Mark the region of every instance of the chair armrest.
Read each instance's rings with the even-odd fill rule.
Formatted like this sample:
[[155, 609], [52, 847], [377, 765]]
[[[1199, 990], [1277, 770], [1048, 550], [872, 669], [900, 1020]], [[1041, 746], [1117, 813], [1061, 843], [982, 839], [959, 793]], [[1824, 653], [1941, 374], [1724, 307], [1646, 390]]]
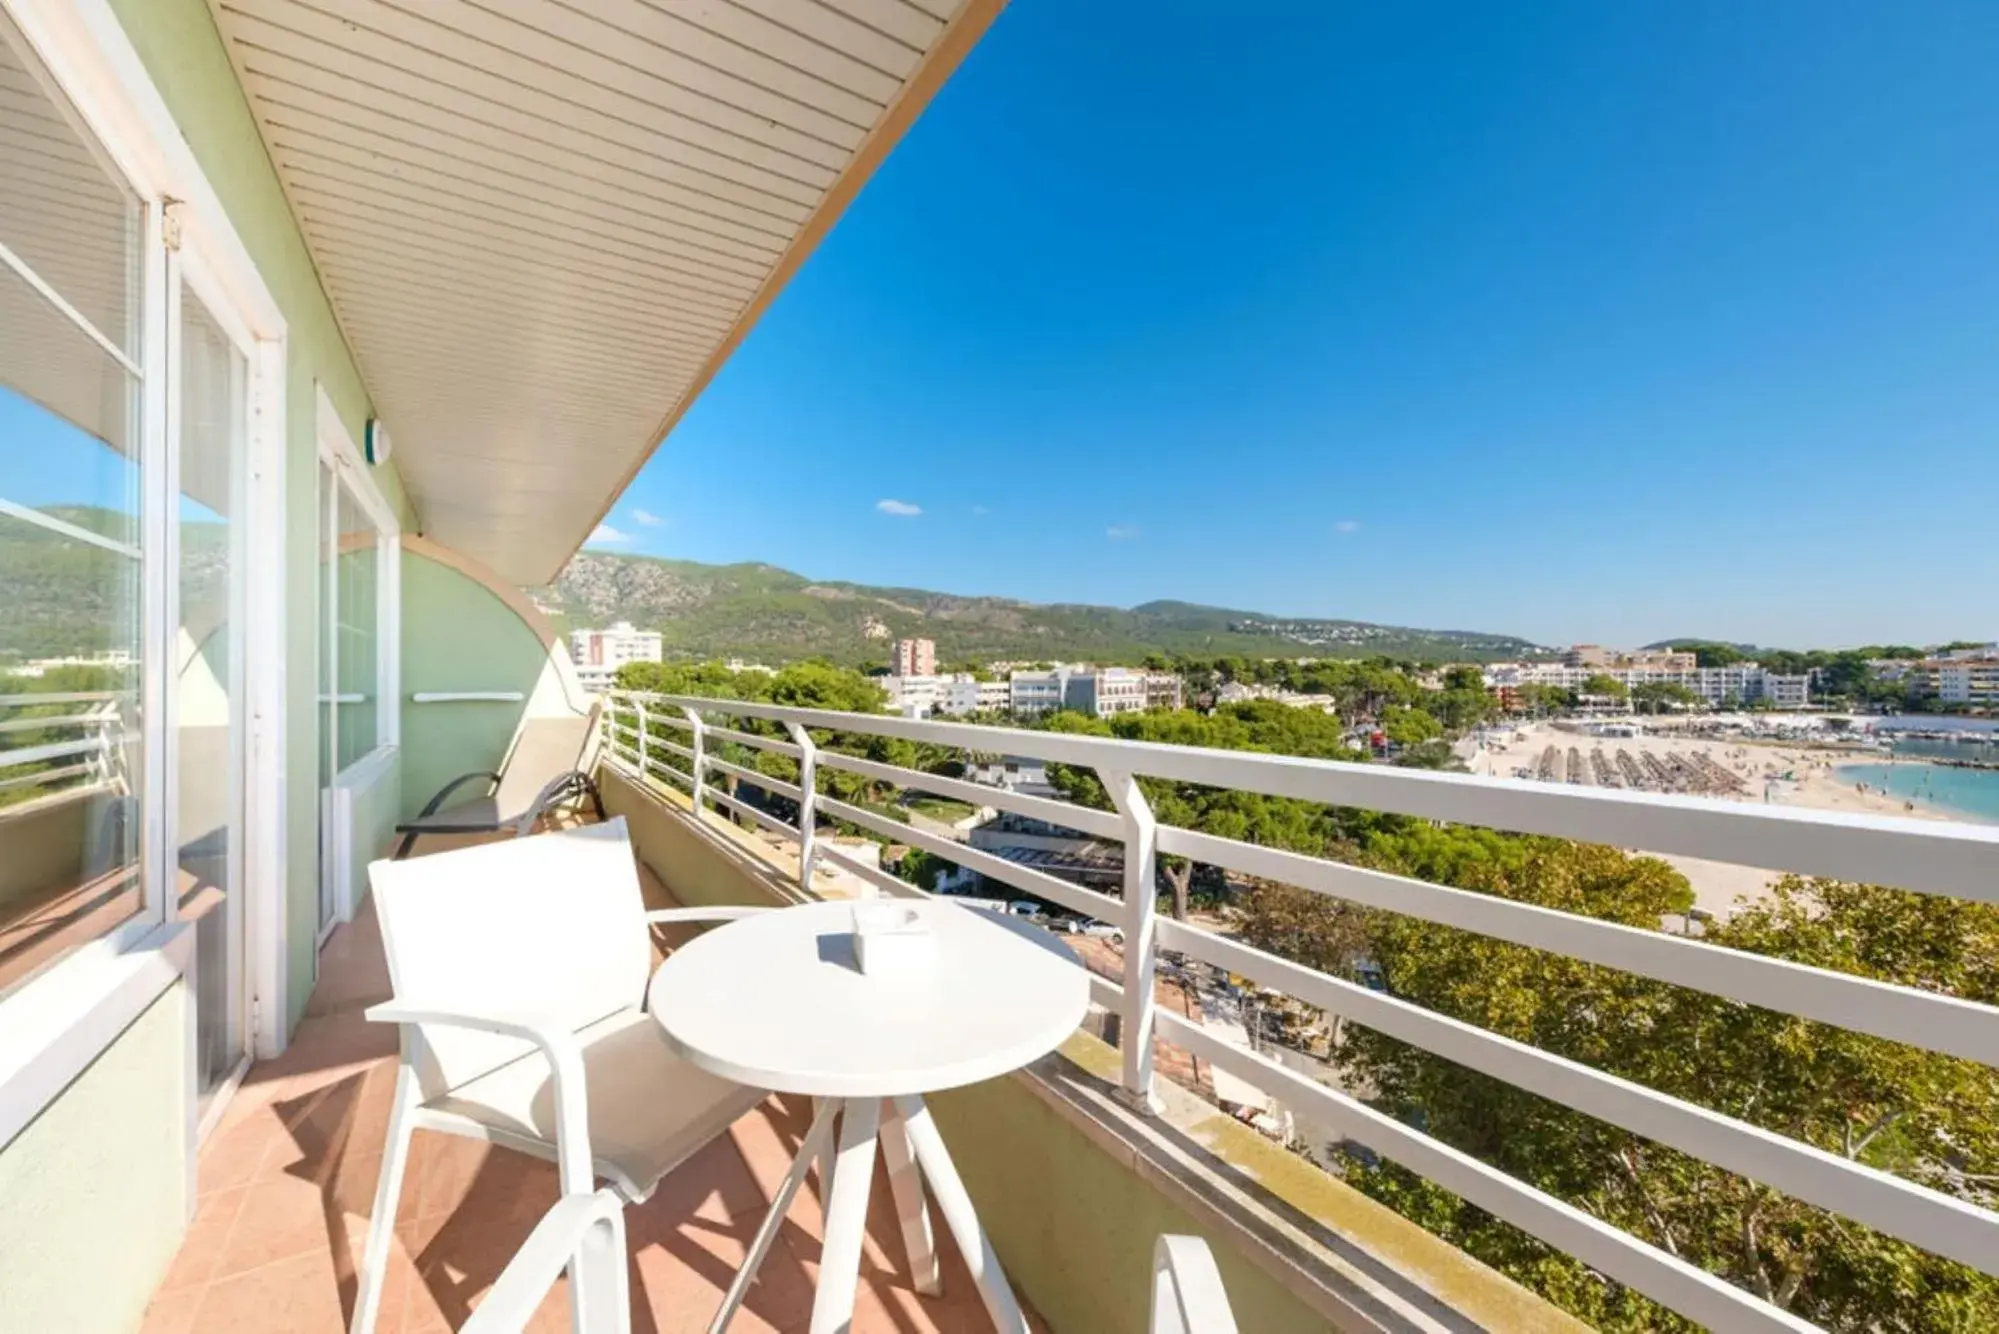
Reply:
[[560, 1024], [534, 1015], [478, 1013], [393, 1000], [372, 1006], [363, 1013], [370, 1021], [408, 1025], [431, 1024], [458, 1027], [531, 1041], [550, 1063], [555, 1098], [557, 1155], [563, 1192], [587, 1192], [595, 1185], [594, 1158], [588, 1137], [587, 1086], [581, 1048], [572, 1032]]
[[649, 923], [664, 923], [713, 921], [717, 922], [735, 920], [775, 910], [771, 907], [751, 906], [713, 906], [704, 907], [652, 910], [645, 913], [645, 920]]
[[572, 1273], [571, 1283], [583, 1284], [594, 1279], [611, 1291], [592, 1291], [586, 1295], [592, 1304], [615, 1315], [622, 1312], [627, 1300], [624, 1291], [625, 1255], [622, 1200], [609, 1189], [592, 1193], [564, 1195], [542, 1218], [461, 1329], [461, 1334], [520, 1334], [563, 1269], [584, 1255], [584, 1241], [595, 1232], [601, 1240], [596, 1252], [605, 1260], [597, 1274]]
[[459, 775], [448, 783], [433, 796], [420, 811], [419, 818], [427, 817], [436, 813], [450, 796], [461, 786], [476, 779], [483, 779], [496, 785], [502, 778], [497, 772], [485, 771], [475, 771]]
[[1238, 1329], [1214, 1260], [1206, 1243], [1198, 1237], [1166, 1234], [1159, 1237], [1154, 1250], [1150, 1334], [1237, 1334]]

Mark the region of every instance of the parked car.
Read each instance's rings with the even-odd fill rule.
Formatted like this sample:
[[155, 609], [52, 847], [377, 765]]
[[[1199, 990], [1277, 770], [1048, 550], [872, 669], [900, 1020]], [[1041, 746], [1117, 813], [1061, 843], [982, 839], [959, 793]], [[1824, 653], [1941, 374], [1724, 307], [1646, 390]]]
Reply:
[[1043, 915], [1045, 911], [1042, 905], [1036, 902], [1027, 900], [1014, 900], [1008, 904], [1007, 911], [1012, 915], [1030, 918], [1037, 918]]
[[1096, 920], [1083, 920], [1077, 928], [1078, 932], [1086, 936], [1109, 940], [1113, 943], [1121, 946], [1125, 938], [1122, 928]]

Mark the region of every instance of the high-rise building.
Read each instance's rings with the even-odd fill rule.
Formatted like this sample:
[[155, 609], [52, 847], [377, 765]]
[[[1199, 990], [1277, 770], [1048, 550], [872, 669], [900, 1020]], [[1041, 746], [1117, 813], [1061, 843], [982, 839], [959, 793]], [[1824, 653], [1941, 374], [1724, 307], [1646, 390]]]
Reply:
[[620, 667], [630, 662], [662, 661], [662, 638], [658, 631], [638, 631], [628, 622], [618, 622], [607, 629], [580, 629], [572, 631], [570, 637], [570, 652], [580, 682], [587, 691], [599, 692], [610, 688]]
[[936, 674], [936, 654], [934, 641], [926, 638], [907, 638], [897, 640], [894, 644], [891, 669], [893, 674], [899, 676], [932, 676]]

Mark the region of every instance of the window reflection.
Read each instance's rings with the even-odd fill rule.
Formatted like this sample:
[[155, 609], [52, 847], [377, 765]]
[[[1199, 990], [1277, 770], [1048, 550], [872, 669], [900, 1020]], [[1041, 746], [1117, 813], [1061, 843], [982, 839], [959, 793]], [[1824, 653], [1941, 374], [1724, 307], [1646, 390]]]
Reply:
[[140, 650], [138, 383], [124, 362], [137, 359], [139, 206], [110, 173], [44, 75], [0, 34], [0, 242], [90, 326], [83, 327], [12, 266], [0, 265], [0, 992], [136, 914], [142, 906], [138, 856], [142, 767], [136, 696]]

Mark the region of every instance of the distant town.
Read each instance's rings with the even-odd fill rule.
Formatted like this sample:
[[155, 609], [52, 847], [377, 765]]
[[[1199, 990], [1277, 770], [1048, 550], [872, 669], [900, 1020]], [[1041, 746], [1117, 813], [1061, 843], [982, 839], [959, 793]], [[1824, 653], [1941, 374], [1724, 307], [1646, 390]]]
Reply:
[[[1894, 650], [1895, 656], [1816, 655], [1845, 661], [1786, 672], [1752, 659], [1708, 662], [1709, 652], [1690, 648], [1615, 649], [1580, 643], [1544, 660], [1464, 664], [1394, 664], [1422, 689], [1438, 691], [1473, 671], [1499, 711], [1507, 714], [1673, 712], [1707, 709], [1801, 712], [1817, 709], [1976, 711], [1999, 703], [1999, 642], [1929, 650]], [[1156, 666], [998, 662], [941, 670], [937, 644], [927, 637], [894, 640], [883, 669], [873, 673], [891, 711], [912, 718], [1006, 714], [1027, 720], [1065, 709], [1097, 717], [1265, 700], [1335, 713], [1336, 696], [1260, 679], [1255, 660], [1217, 659], [1187, 668], [1168, 660]], [[568, 641], [582, 687], [596, 693], [610, 688], [627, 663], [663, 661], [662, 635], [620, 622], [605, 629], [575, 629]], [[724, 665], [735, 671], [775, 671], [761, 664], [732, 658]], [[1321, 660], [1303, 658], [1266, 660], [1308, 670]]]

